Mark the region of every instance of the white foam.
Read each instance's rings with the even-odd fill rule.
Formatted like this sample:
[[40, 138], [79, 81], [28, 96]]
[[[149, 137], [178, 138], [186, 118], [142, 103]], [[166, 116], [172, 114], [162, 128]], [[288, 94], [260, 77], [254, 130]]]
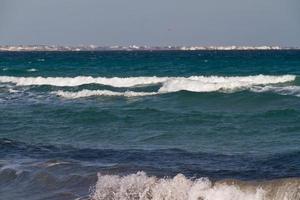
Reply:
[[276, 93], [282, 95], [290, 95], [300, 97], [300, 86], [256, 86], [250, 89], [252, 90], [250, 91], [255, 92], [261, 93], [264, 92], [269, 92]]
[[175, 78], [167, 80], [159, 90], [161, 92], [174, 92], [183, 90], [196, 92], [200, 92], [225, 91], [231, 91], [239, 89], [247, 89], [253, 86], [257, 85], [261, 85], [281, 83], [293, 81], [295, 80], [296, 76], [290, 75], [276, 76], [260, 75], [255, 76], [243, 76], [245, 77], [240, 76], [232, 77], [210, 76], [194, 76], [187, 78]]
[[251, 188], [242, 188], [237, 185], [229, 185], [225, 183], [213, 184], [208, 178], [202, 178], [194, 180], [188, 179], [183, 174], [179, 174], [173, 178], [163, 178], [149, 177], [143, 172], [139, 172], [136, 174], [131, 174], [123, 177], [112, 175], [104, 175], [98, 174], [98, 180], [91, 196], [92, 199], [97, 200], [113, 199], [116, 200], [175, 200], [249, 200], [266, 200], [266, 192], [261, 187]]
[[26, 70], [29, 72], [34, 72], [38, 70], [34, 68], [33, 68], [29, 69]]
[[107, 85], [115, 87], [131, 87], [141, 85], [146, 85], [162, 83], [168, 79], [168, 77], [129, 77], [125, 78], [115, 77], [111, 78], [101, 77], [81, 76], [73, 77], [24, 77], [4, 76], [0, 76], [0, 82], [5, 83], [13, 83], [20, 86], [41, 85], [63, 86], [70, 87], [83, 85], [88, 84], [98, 84]]
[[[55, 94], [62, 97], [70, 99], [82, 98], [86, 97], [95, 96], [115, 96], [134, 97], [149, 96], [163, 94], [168, 93], [174, 91], [167, 91], [159, 90], [159, 92], [136, 92], [132, 91], [118, 92], [107, 90], [89, 90], [85, 89], [77, 92], [73, 92], [65, 91], [61, 90], [53, 92]], [[262, 93], [269, 92], [278, 94], [283, 95], [289, 95], [293, 96], [300, 97], [300, 86], [270, 86], [266, 85], [268, 86], [254, 86], [249, 88], [251, 92]], [[217, 89], [213, 86], [205, 85], [205, 87], [202, 87], [200, 91], [198, 87], [198, 92], [205, 92], [216, 91]], [[224, 90], [224, 88], [220, 88], [218, 89], [224, 92], [233, 92], [234, 90], [235, 89], [228, 90], [230, 89]], [[12, 93], [18, 91], [16, 90], [10, 89], [9, 91]], [[192, 91], [196, 91], [194, 90], [189, 90]]]
[[155, 95], [158, 93], [154, 92], [136, 92], [132, 91], [118, 92], [107, 90], [85, 90], [87, 89], [76, 92], [62, 91], [62, 90], [54, 92], [54, 94], [65, 98], [72, 99], [87, 97], [94, 96], [116, 96], [133, 97], [137, 97], [144, 96]]
[[226, 92], [233, 92], [237, 90], [242, 90], [249, 89], [254, 92], [262, 92], [269, 91], [281, 94], [293, 95], [300, 96], [299, 86], [286, 86], [285, 88], [281, 88], [278, 86], [274, 86], [274, 84], [290, 82], [294, 81], [297, 77], [294, 75], [283, 75], [279, 76], [261, 75], [257, 75], [255, 76], [235, 76], [231, 77], [217, 76], [202, 76], [180, 77], [126, 77], [128, 78], [115, 77], [111, 78], [103, 77], [79, 76], [75, 77], [24, 77], [4, 76], [0, 76], [0, 83], [12, 83], [20, 86], [43, 85], [49, 85], [63, 87], [69, 87], [78, 86], [86, 84], [97, 84], [106, 85], [114, 87], [123, 87], [125, 88], [141, 86], [145, 86], [153, 84], [160, 84], [161, 86], [157, 92], [136, 92], [130, 91], [122, 92], [118, 92], [107, 90], [87, 90], [85, 89], [77, 92], [57, 91], [53, 93], [66, 98], [77, 98], [93, 96], [121, 96], [130, 97], [154, 95], [173, 92], [182, 91], [182, 90], [196, 92], [211, 92], [215, 91]]
[[4, 76], [0, 76], [0, 82], [5, 83], [13, 83], [20, 86], [41, 85], [64, 86], [70, 87], [82, 85], [87, 84], [98, 84], [107, 85], [115, 87], [133, 87], [141, 85], [160, 84], [164, 84], [160, 91], [177, 91], [181, 90], [200, 91], [212, 91], [222, 89], [230, 89], [238, 87], [248, 87], [254, 85], [267, 84], [271, 84], [287, 82], [294, 81], [296, 77], [295, 75], [272, 76], [266, 75], [257, 75], [255, 76], [237, 76], [233, 77], [213, 76], [202, 76], [180, 77], [155, 77], [157, 76], [149, 77], [126, 77], [128, 78], [114, 77], [111, 78], [103, 77], [79, 76], [75, 77], [24, 77]]
[[8, 89], [9, 93], [16, 93], [20, 91], [10, 88]]

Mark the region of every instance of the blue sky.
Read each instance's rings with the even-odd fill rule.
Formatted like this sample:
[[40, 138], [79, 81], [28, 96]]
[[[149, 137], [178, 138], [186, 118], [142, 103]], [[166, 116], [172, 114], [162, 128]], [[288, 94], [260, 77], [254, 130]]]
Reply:
[[94, 44], [99, 45], [161, 45], [263, 45], [300, 46], [300, 0], [295, 0], [0, 0], [0, 44], [47, 44], [80, 45]]

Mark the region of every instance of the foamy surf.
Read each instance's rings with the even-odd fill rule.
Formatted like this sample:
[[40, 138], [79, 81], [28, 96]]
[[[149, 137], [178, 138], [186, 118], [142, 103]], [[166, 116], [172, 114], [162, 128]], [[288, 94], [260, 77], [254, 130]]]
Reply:
[[109, 175], [104, 175], [98, 174], [98, 180], [90, 197], [94, 200], [104, 200], [108, 199], [119, 200], [293, 200], [300, 199], [300, 181], [297, 179], [290, 179], [261, 182], [255, 182], [225, 181], [213, 182], [206, 178], [201, 178], [193, 180], [188, 178], [181, 174], [179, 174], [172, 178], [159, 178], [151, 176], [147, 176], [144, 172], [138, 172], [138, 173], [125, 176]]
[[276, 76], [260, 75], [255, 76], [249, 76], [241, 77], [243, 76], [233, 77], [209, 76], [210, 77], [200, 76], [194, 76], [187, 78], [176, 78], [167, 80], [158, 91], [163, 92], [174, 92], [183, 90], [197, 92], [210, 92], [222, 90], [225, 91], [232, 91], [238, 89], [249, 88], [256, 85], [264, 85], [281, 83], [290, 82], [295, 80], [296, 76], [290, 75]]
[[13, 83], [19, 86], [42, 85], [47, 85], [63, 87], [71, 87], [89, 84], [97, 84], [106, 85], [114, 87], [132, 87], [140, 85], [145, 85], [156, 84], [161, 83], [169, 79], [168, 77], [129, 77], [125, 78], [115, 77], [110, 78], [104, 77], [79, 76], [75, 77], [24, 77], [4, 76], [0, 76], [0, 82], [5, 83]]
[[[275, 85], [294, 81], [297, 77], [294, 75], [283, 75], [279, 76], [263, 75], [258, 75], [254, 76], [204, 76], [176, 77], [126, 77], [128, 78], [115, 77], [111, 78], [103, 77], [79, 76], [75, 77], [24, 77], [4, 76], [0, 76], [0, 83], [12, 83], [18, 86], [47, 85], [62, 87], [73, 87], [88, 84], [97, 84], [120, 88], [128, 88], [128, 90], [124, 92], [118, 92], [110, 90], [92, 90], [84, 89], [80, 91], [75, 91], [73, 92], [60, 90], [52, 92], [55, 94], [62, 97], [71, 99], [88, 97], [93, 96], [113, 96], [136, 97], [163, 94], [181, 91], [202, 92], [233, 92], [243, 90], [249, 90], [253, 92], [271, 92], [279, 94], [288, 95], [300, 96], [300, 91], [299, 86], [281, 86]], [[160, 87], [157, 91], [147, 92], [140, 91], [140, 92], [131, 91], [129, 88], [144, 86], [148, 86], [151, 85], [159, 85]]]
[[254, 92], [262, 93], [265, 92], [269, 92], [276, 93], [282, 95], [290, 95], [300, 97], [300, 86], [258, 86], [251, 88], [251, 91]]
[[120, 92], [116, 92], [108, 90], [85, 90], [87, 89], [76, 92], [74, 92], [62, 91], [62, 90], [54, 92], [53, 93], [57, 95], [65, 98], [72, 99], [80, 98], [94, 96], [117, 96], [132, 97], [136, 97], [154, 95], [159, 94], [156, 92], [138, 92], [130, 91]]
[[[171, 91], [166, 91], [160, 90], [157, 92], [137, 92], [126, 90], [128, 91], [122, 92], [117, 92], [109, 90], [91, 90], [85, 89], [78, 91], [74, 92], [66, 91], [61, 90], [52, 92], [54, 94], [61, 97], [68, 99], [73, 99], [89, 97], [96, 96], [110, 96], [115, 97], [113, 96], [129, 97], [127, 98], [134, 97], [138, 97], [158, 95], [163, 94], [181, 91], [182, 90], [175, 91], [169, 90]], [[300, 87], [298, 86], [255, 86], [248, 88], [244, 88], [245, 89], [249, 89], [249, 91], [256, 93], [272, 93], [282, 95], [288, 95], [293, 96], [300, 97]], [[218, 91], [227, 93], [228, 92], [234, 92], [234, 91], [239, 89], [241, 90], [242, 88], [235, 88], [237, 87], [223, 89], [225, 88], [216, 88], [212, 86], [207, 85], [203, 88], [196, 90], [198, 91], [192, 90], [189, 91], [196, 92], [211, 92]]]
[[49, 85], [63, 87], [70, 87], [83, 85], [88, 84], [97, 84], [106, 85], [114, 87], [133, 87], [141, 85], [163, 84], [161, 90], [165, 91], [169, 91], [188, 90], [193, 91], [204, 90], [197, 87], [205, 86], [209, 88], [208, 90], [213, 90], [213, 87], [218, 88], [224, 88], [245, 87], [253, 85], [268, 84], [272, 84], [288, 82], [295, 81], [296, 75], [269, 76], [271, 75], [257, 75], [255, 76], [237, 76], [233, 77], [217, 76], [202, 76], [180, 77], [155, 77], [157, 76], [149, 77], [114, 77], [110, 78], [104, 77], [79, 76], [75, 77], [26, 77], [4, 76], [0, 76], [0, 83], [13, 83], [20, 86], [41, 85]]

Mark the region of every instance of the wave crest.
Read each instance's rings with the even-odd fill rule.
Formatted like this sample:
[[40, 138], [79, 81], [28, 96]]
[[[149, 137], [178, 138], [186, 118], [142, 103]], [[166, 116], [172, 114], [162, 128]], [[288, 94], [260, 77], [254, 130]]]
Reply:
[[80, 98], [94, 96], [117, 96], [132, 97], [136, 97], [154, 95], [159, 94], [156, 92], [136, 92], [132, 91], [118, 92], [107, 90], [85, 90], [87, 89], [76, 92], [71, 92], [59, 90], [53, 93], [64, 98], [73, 99]]
[[114, 87], [132, 87], [140, 85], [146, 85], [162, 83], [168, 79], [168, 77], [129, 77], [125, 78], [115, 77], [110, 78], [104, 77], [79, 76], [75, 77], [24, 77], [4, 76], [0, 76], [0, 82], [5, 83], [13, 83], [20, 86], [41, 85], [47, 85], [63, 87], [70, 87], [83, 85], [90, 84], [95, 84], [108, 85]]
[[98, 174], [98, 180], [91, 196], [92, 199], [97, 200], [111, 199], [118, 200], [134, 199], [139, 200], [219, 200], [283, 200], [281, 199], [292, 200], [299, 199], [300, 195], [299, 186], [300, 188], [300, 180], [283, 180], [258, 183], [250, 183], [234, 181], [222, 181], [213, 183], [213, 182], [206, 178], [202, 178], [194, 180], [189, 179], [184, 176], [185, 175], [179, 174], [172, 178], [160, 178], [148, 176], [143, 172], [138, 172], [138, 173], [125, 176], [107, 175]]
[[0, 76], [0, 83], [12, 83], [20, 86], [43, 85], [49, 85], [61, 87], [70, 87], [88, 84], [98, 84], [116, 87], [127, 88], [160, 84], [160, 87], [158, 91], [150, 92], [139, 92], [131, 91], [119, 92], [107, 90], [89, 90], [85, 89], [80, 91], [72, 92], [59, 90], [53, 93], [66, 98], [79, 98], [93, 96], [119, 96], [132, 97], [154, 95], [175, 92], [181, 91], [202, 92], [212, 92], [216, 91], [225, 92], [233, 92], [239, 90], [249, 90], [253, 92], [272, 92], [280, 94], [285, 94], [289, 95], [300, 96], [300, 91], [299, 86], [274, 86], [274, 84], [279, 84], [294, 81], [297, 77], [294, 75], [283, 75], [279, 76], [263, 75], [258, 75], [254, 76], [236, 76], [232, 77], [216, 76], [201, 76], [179, 77], [129, 77], [125, 78], [117, 77], [110, 78], [104, 77], [78, 76], [79, 77], [24, 77]]
[[270, 92], [277, 93], [283, 95], [290, 95], [300, 97], [300, 86], [280, 86], [282, 87], [276, 86], [256, 86], [250, 89], [252, 90], [250, 91], [255, 92], [261, 93], [264, 92]]
[[194, 76], [187, 78], [176, 78], [167, 80], [159, 90], [161, 92], [174, 92], [183, 90], [197, 92], [209, 92], [222, 90], [223, 91], [230, 91], [238, 89], [249, 88], [255, 85], [261, 85], [272, 84], [283, 83], [287, 82], [294, 81], [296, 77], [292, 75], [275, 76], [261, 75], [255, 76], [247, 76], [243, 77], [239, 76], [235, 77], [231, 77], [211, 76], [207, 77], [203, 76]]
[[[238, 76], [234, 77], [212, 76], [202, 76], [180, 77], [155, 77], [157, 76], [149, 77], [128, 77], [124, 78], [118, 77], [114, 77], [110, 78], [104, 77], [79, 76], [75, 77], [24, 77], [4, 76], [0, 76], [0, 82], [5, 83], [13, 83], [17, 85], [23, 86], [36, 85], [47, 85], [58, 86], [63, 87], [64, 86], [68, 87], [77, 86], [88, 84], [97, 84], [108, 85], [114, 87], [132, 87], [140, 85], [144, 85], [157, 84], [161, 83], [164, 84], [163, 88], [170, 88], [170, 85], [182, 85], [181, 89], [186, 89], [183, 86], [197, 85], [198, 87], [205, 86], [208, 84], [214, 85], [218, 88], [222, 88], [243, 87], [251, 85], [269, 84], [282, 83], [292, 81], [294, 81], [296, 77], [295, 75], [284, 75], [280, 76], [260, 75], [254, 76]], [[165, 91], [167, 89], [160, 89]]]

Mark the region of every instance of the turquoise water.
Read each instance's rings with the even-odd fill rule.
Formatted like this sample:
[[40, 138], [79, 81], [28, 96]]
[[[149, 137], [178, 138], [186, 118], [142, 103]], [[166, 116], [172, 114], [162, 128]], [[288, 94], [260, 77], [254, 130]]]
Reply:
[[[218, 180], [231, 179], [257, 181], [285, 178], [299, 178], [300, 171], [300, 51], [194, 51], [190, 52], [178, 51], [164, 52], [38, 52], [0, 53], [0, 134], [0, 194], [9, 199], [22, 199], [27, 195], [32, 199], [59, 199], [90, 198], [90, 188], [97, 184], [96, 191], [102, 191], [101, 177], [97, 177], [97, 173], [124, 176], [134, 176], [140, 170], [151, 176], [171, 178], [182, 173], [186, 179], [206, 177], [213, 181]], [[93, 196], [94, 200], [102, 198]]]

